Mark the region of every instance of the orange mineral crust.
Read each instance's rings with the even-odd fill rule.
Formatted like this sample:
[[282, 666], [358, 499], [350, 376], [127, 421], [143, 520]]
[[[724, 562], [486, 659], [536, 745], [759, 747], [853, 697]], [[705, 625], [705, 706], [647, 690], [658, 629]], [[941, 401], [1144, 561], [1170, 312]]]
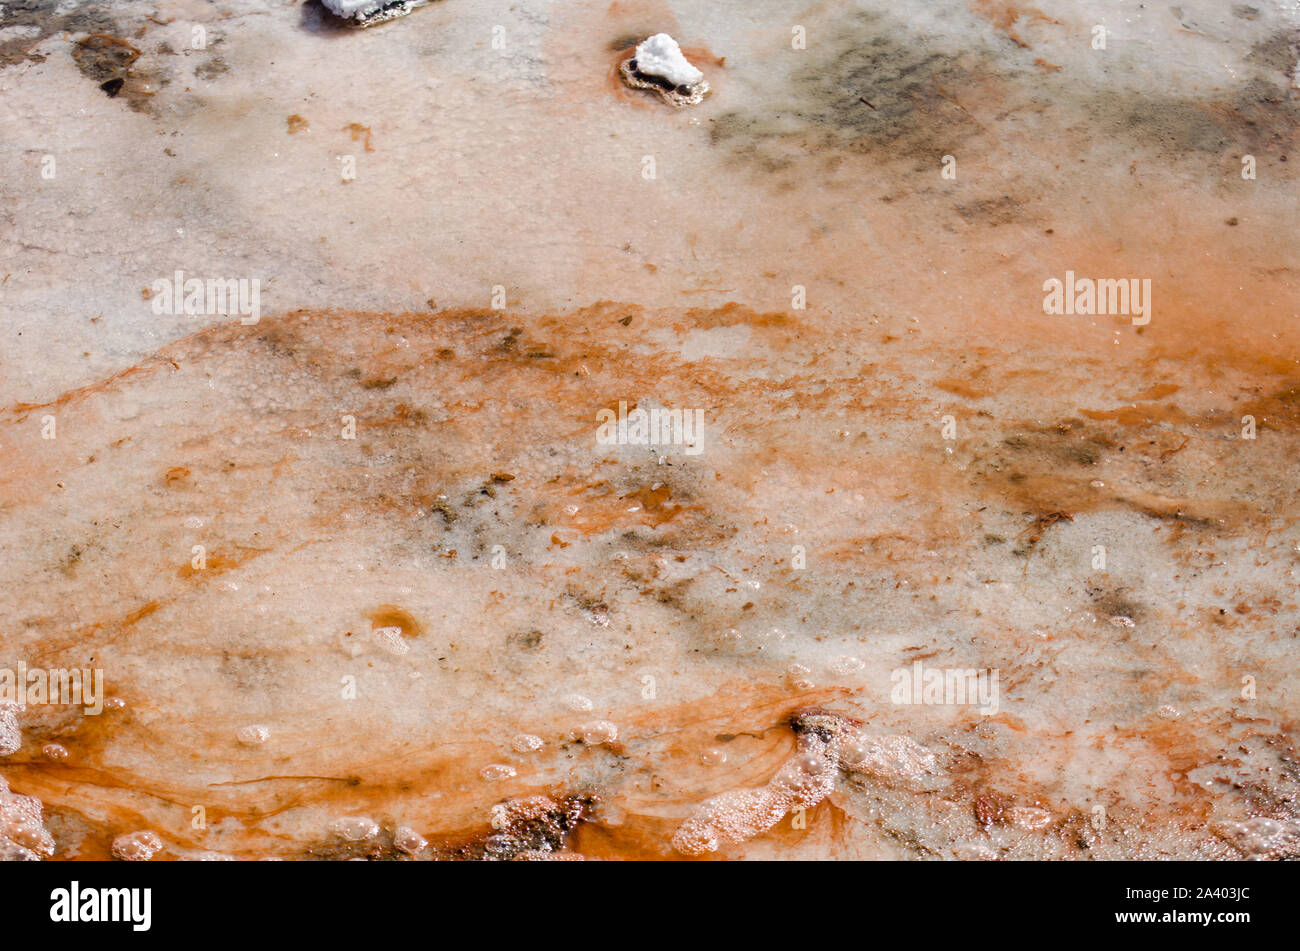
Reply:
[[[1295, 648], [1300, 631], [1300, 336], [1295, 249], [1300, 246], [1300, 14], [1289, 4], [938, 0], [781, 6], [719, 0], [430, 3], [372, 29], [342, 22], [319, 3], [5, 4], [0, 51], [0, 857], [32, 859], [1284, 859], [1300, 854]], [[628, 84], [620, 66], [656, 33], [671, 34], [709, 93]], [[85, 703], [49, 702], [75, 670]], [[21, 670], [46, 693], [5, 694]]]
[[[3, 411], [0, 434], [9, 464], [0, 492], [4, 561], [5, 663], [103, 669], [108, 704], [98, 717], [70, 707], [31, 707], [21, 718], [24, 746], [3, 763], [13, 791], [38, 798], [67, 857], [104, 857], [119, 834], [155, 829], [168, 857], [394, 855], [399, 827], [429, 840], [420, 856], [976, 856], [1233, 856], [1239, 822], [1261, 812], [1292, 822], [1293, 697], [1283, 677], [1296, 627], [1296, 486], [1287, 469], [1297, 450], [1297, 374], [1274, 356], [1243, 349], [1209, 367], [1198, 353], [1079, 354], [1068, 364], [1025, 348], [1013, 358], [835, 331], [832, 319], [740, 307], [659, 310], [605, 302], [562, 315], [466, 310], [425, 314], [297, 313], [200, 332], [97, 384]], [[997, 709], [895, 702], [897, 673], [916, 664], [999, 671]], [[703, 411], [699, 447], [601, 443], [598, 415], [622, 402], [625, 414], [659, 406]], [[841, 752], [803, 751], [791, 717], [812, 706], [846, 718], [869, 766], [854, 770]], [[673, 835], [724, 793], [740, 816], [721, 837]], [[818, 795], [770, 794], [802, 756], [818, 761]], [[692, 352], [696, 334], [744, 331], [746, 359]], [[1243, 677], [1270, 686], [1244, 701]], [[1256, 417], [1256, 439], [1242, 438], [1242, 416]], [[349, 839], [358, 816], [378, 831]], [[52, 415], [59, 437], [39, 438]]]

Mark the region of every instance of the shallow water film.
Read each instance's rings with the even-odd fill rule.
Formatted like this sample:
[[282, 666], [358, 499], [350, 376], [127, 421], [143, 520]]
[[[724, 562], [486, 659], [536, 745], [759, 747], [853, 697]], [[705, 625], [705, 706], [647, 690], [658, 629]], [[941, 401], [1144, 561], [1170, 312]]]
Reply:
[[35, 860], [466, 859], [1287, 859], [1300, 855], [1297, 646], [1300, 640], [1300, 325], [1297, 321], [1300, 3], [994, 0], [389, 3], [5, 0], [0, 33], [0, 858]]

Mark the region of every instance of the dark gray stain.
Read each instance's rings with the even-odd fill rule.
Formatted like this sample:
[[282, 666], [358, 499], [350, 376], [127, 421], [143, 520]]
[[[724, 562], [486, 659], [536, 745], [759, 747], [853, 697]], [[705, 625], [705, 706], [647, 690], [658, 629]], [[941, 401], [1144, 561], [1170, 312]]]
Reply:
[[78, 34], [113, 33], [117, 29], [115, 21], [103, 7], [96, 5], [86, 5], [65, 13], [56, 12], [60, 0], [5, 0], [3, 18], [0, 25], [6, 29], [18, 27], [34, 27], [36, 31], [0, 43], [0, 69], [26, 61], [41, 61], [44, 57], [32, 50], [49, 36], [62, 32]]
[[[774, 76], [755, 89], [758, 106], [731, 109], [712, 120], [710, 142], [755, 172], [769, 176], [773, 188], [787, 187], [793, 176], [843, 168], [827, 162], [827, 155], [862, 156], [874, 164], [935, 170], [944, 154], [996, 153], [1004, 142], [1024, 141], [1027, 136], [1057, 136], [1063, 151], [1085, 152], [1095, 146], [1131, 147], [1134, 160], [1203, 164], [1248, 152], [1269, 163], [1295, 146], [1300, 126], [1300, 99], [1289, 89], [1300, 52], [1300, 31], [1290, 29], [1269, 33], [1263, 22], [1248, 58], [1257, 71], [1239, 82], [1196, 96], [1161, 96], [1130, 89], [1117, 79], [1082, 77], [1068, 67], [1050, 71], [1034, 49], [1010, 50], [975, 39], [954, 52], [945, 39], [927, 36], [887, 13], [855, 13], [821, 29], [819, 42], [810, 45], [788, 76]], [[960, 217], [996, 226], [1018, 217], [1025, 196], [994, 194], [955, 208]], [[932, 188], [917, 182], [918, 193]]]
[[832, 39], [807, 51], [808, 62], [792, 71], [785, 89], [764, 91], [779, 98], [775, 108], [731, 111], [715, 118], [710, 134], [714, 144], [748, 153], [771, 171], [783, 169], [792, 156], [771, 150], [772, 146], [799, 140], [808, 153], [819, 148], [837, 148], [859, 153], [889, 152], [894, 157], [941, 154], [957, 142], [981, 131], [981, 127], [954, 98], [953, 92], [975, 75], [994, 69], [990, 55], [978, 52], [948, 55], [935, 50], [932, 45], [881, 14], [861, 12], [827, 33]]

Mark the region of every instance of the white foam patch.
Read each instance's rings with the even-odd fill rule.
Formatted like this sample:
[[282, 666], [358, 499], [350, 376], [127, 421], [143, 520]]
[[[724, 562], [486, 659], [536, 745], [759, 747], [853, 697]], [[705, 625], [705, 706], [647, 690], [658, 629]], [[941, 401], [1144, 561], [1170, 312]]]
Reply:
[[674, 848], [686, 855], [697, 855], [716, 851], [722, 846], [740, 843], [772, 828], [794, 808], [813, 808], [835, 789], [839, 771], [838, 755], [829, 743], [814, 735], [800, 735], [796, 753], [788, 759], [774, 777], [764, 787], [728, 791], [707, 799], [678, 829], [671, 840]]
[[43, 805], [37, 798], [11, 792], [6, 781], [0, 776], [0, 860], [36, 861], [52, 855], [54, 850], [54, 840], [43, 824]]
[[17, 751], [21, 745], [21, 732], [15, 712], [0, 706], [0, 756], [7, 756]]
[[133, 832], [121, 835], [114, 839], [112, 845], [112, 854], [117, 858], [124, 861], [147, 861], [153, 858], [163, 847], [163, 842], [157, 834], [150, 830], [138, 830]]

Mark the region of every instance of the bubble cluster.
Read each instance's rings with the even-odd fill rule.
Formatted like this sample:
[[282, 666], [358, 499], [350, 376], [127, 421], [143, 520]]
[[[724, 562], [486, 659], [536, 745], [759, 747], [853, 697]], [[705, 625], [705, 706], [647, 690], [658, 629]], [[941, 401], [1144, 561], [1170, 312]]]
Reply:
[[[738, 843], [771, 829], [793, 809], [812, 809], [834, 790], [842, 775], [859, 776], [867, 775], [890, 781], [916, 779], [935, 770], [936, 755], [905, 736], [866, 737], [859, 733], [855, 722], [842, 715], [823, 710], [810, 708], [796, 712], [789, 721], [796, 734], [796, 749], [764, 787], [728, 791], [705, 801], [677, 830], [671, 842], [678, 851], [689, 856], [712, 852], [726, 845]], [[700, 755], [706, 765], [726, 761], [721, 750], [713, 749]], [[1026, 810], [1025, 823], [1039, 823], [1042, 810]]]
[[1008, 817], [1013, 824], [1028, 831], [1036, 831], [1049, 825], [1053, 819], [1052, 814], [1043, 809], [1032, 807], [1012, 807], [1007, 810]]
[[813, 808], [833, 790], [839, 774], [837, 744], [840, 734], [849, 728], [849, 721], [834, 714], [810, 711], [791, 718], [797, 737], [796, 751], [764, 787], [728, 791], [706, 800], [678, 829], [671, 840], [674, 848], [687, 856], [716, 851], [723, 846], [744, 841], [772, 828], [794, 808]]
[[1300, 823], [1264, 817], [1254, 817], [1244, 821], [1230, 823], [1222, 829], [1224, 836], [1231, 842], [1250, 860], [1292, 858], [1300, 854]]
[[846, 676], [860, 671], [865, 667], [865, 663], [857, 657], [845, 655], [837, 658], [830, 663], [830, 668], [833, 673], [839, 676]]
[[260, 725], [249, 725], [241, 728], [236, 732], [237, 740], [242, 744], [248, 746], [257, 746], [266, 742], [269, 737], [270, 731], [267, 727]]
[[527, 733], [518, 735], [511, 741], [511, 746], [514, 751], [518, 753], [535, 752], [543, 748], [545, 742], [541, 737]]
[[394, 845], [398, 850], [411, 855], [417, 854], [428, 846], [428, 841], [412, 828], [408, 826], [402, 825], [397, 828], [394, 834]]
[[401, 626], [387, 626], [374, 629], [372, 633], [372, 638], [379, 647], [386, 652], [401, 657], [409, 652], [409, 645], [403, 636]]
[[865, 737], [855, 734], [846, 737], [841, 749], [841, 759], [844, 766], [852, 773], [862, 773], [889, 780], [916, 780], [935, 769], [937, 759], [933, 753], [906, 736], [896, 735]]
[[810, 676], [811, 672], [809, 668], [801, 664], [793, 663], [786, 668], [786, 674], [790, 684], [795, 690], [809, 690], [817, 686]]
[[43, 825], [42, 803], [36, 798], [10, 792], [6, 779], [0, 776], [0, 860], [36, 861], [53, 854], [55, 841]]
[[7, 756], [17, 751], [21, 746], [21, 731], [18, 723], [16, 711], [7, 706], [0, 706], [0, 756]]
[[328, 830], [332, 835], [347, 841], [360, 841], [373, 838], [379, 834], [379, 826], [372, 818], [361, 816], [353, 816], [336, 819], [329, 824]]
[[555, 799], [541, 795], [508, 799], [491, 807], [491, 825], [494, 832], [482, 840], [482, 858], [493, 861], [537, 857], [536, 853], [546, 853], [557, 856], [567, 852], [567, 836], [580, 822], [589, 817], [590, 811], [598, 802], [590, 796], [571, 796]]
[[116, 858], [126, 861], [149, 861], [162, 848], [163, 842], [157, 834], [149, 830], [140, 830], [116, 837], [112, 844], [112, 853]]

